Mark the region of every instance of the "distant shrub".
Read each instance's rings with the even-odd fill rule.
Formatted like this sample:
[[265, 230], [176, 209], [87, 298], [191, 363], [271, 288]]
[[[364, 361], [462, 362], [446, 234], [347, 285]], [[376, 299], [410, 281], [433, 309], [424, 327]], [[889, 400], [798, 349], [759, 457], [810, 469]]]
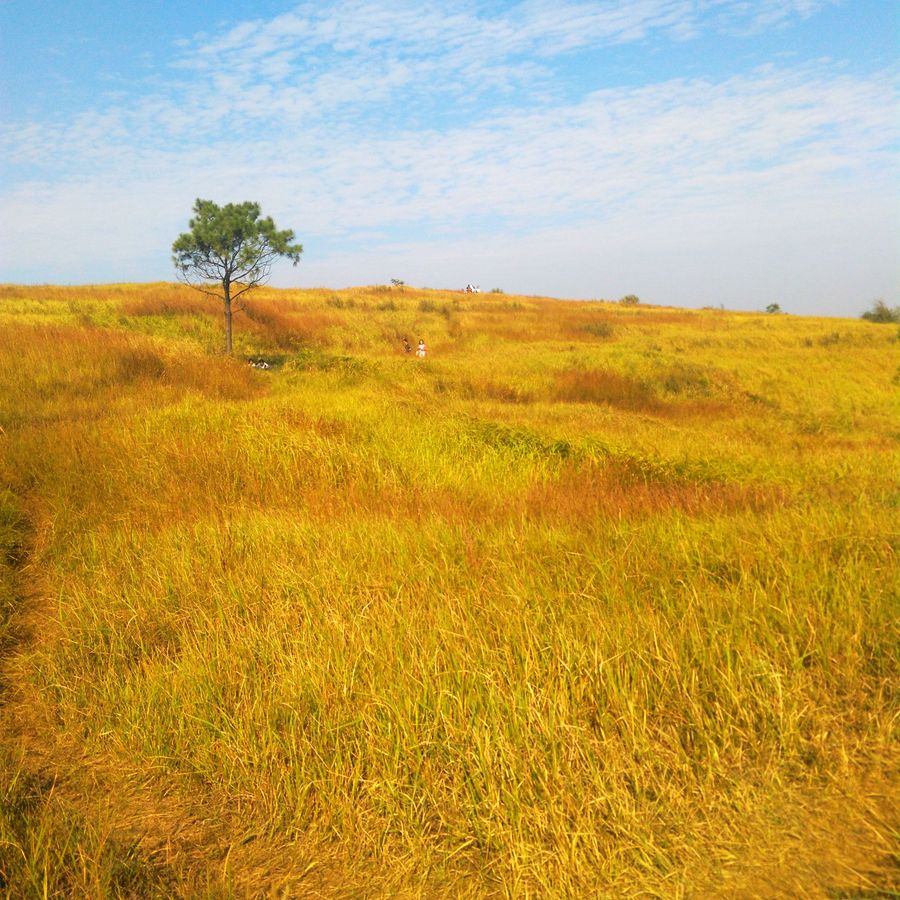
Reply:
[[782, 311], [778, 303], [771, 303], [766, 306], [765, 312], [769, 314], [778, 314], [782, 312]]
[[834, 345], [840, 343], [841, 339], [841, 333], [834, 331], [819, 337], [817, 341], [818, 344], [825, 347]]
[[400, 287], [405, 285], [405, 281], [401, 279], [395, 278], [391, 278], [391, 285], [395, 287]]
[[875, 323], [892, 324], [900, 323], [900, 306], [892, 308], [888, 307], [884, 300], [878, 299], [873, 302], [872, 307], [861, 315], [862, 319]]
[[492, 288], [490, 291], [491, 294], [504, 294], [504, 290], [500, 288]]
[[379, 311], [386, 311], [393, 312], [399, 310], [397, 305], [392, 299], [387, 301], [381, 302], [376, 305], [376, 309]]
[[633, 294], [629, 294], [622, 297], [619, 301], [620, 304], [630, 306], [639, 304], [640, 300], [638, 296]]

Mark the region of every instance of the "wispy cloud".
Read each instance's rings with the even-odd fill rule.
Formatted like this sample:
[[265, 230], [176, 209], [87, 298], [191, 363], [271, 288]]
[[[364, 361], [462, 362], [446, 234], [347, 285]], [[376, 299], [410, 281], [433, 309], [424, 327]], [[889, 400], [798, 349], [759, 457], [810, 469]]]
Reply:
[[226, 57], [244, 73], [259, 71], [274, 55], [298, 63], [300, 54], [327, 50], [350, 55], [376, 50], [381, 53], [433, 59], [436, 51], [446, 50], [451, 67], [475, 58], [483, 63], [516, 54], [551, 56], [581, 48], [641, 40], [656, 30], [681, 37], [707, 30], [758, 30], [814, 13], [834, 0], [756, 0], [752, 3], [729, 0], [641, 0], [632, 3], [565, 0], [530, 0], [512, 6], [504, 13], [474, 2], [457, 4], [451, 13], [441, 4], [404, 2], [384, 3], [377, 0], [348, 0], [331, 4], [302, 4], [293, 11], [267, 21], [246, 22], [198, 46], [186, 65], [217, 68]]
[[[207, 143], [219, 139], [252, 139], [264, 130], [269, 137], [296, 133], [298, 128], [325, 128], [357, 132], [361, 124], [385, 134], [422, 126], [415, 115], [423, 103], [431, 113], [443, 103], [488, 121], [506, 107], [556, 105], [560, 99], [552, 90], [551, 60], [582, 48], [643, 39], [653, 29], [680, 34], [738, 23], [757, 28], [764, 21], [809, 14], [824, 3], [819, 0], [761, 0], [754, 4], [724, 0], [643, 0], [629, 4], [535, 0], [515, 5], [503, 14], [486, 15], [473, 3], [452, 14], [437, 6], [370, 0], [347, 0], [331, 5], [307, 4], [276, 18], [242, 23], [215, 37], [188, 44], [175, 65], [192, 75], [160, 84], [149, 96], [106, 104], [68, 121], [47, 124], [38, 134], [32, 125], [8, 129], [4, 155], [14, 163], [51, 166], [56, 172], [68, 162], [80, 167], [120, 144], [135, 150]], [[441, 123], [437, 130], [453, 129], [452, 123]], [[526, 96], [508, 99], [519, 88]]]

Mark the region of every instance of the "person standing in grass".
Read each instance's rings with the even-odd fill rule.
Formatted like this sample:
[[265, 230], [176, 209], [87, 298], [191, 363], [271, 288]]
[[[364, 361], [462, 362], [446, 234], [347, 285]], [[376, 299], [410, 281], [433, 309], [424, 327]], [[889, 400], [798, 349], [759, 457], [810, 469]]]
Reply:
[[426, 354], [426, 347], [424, 339], [420, 339], [418, 343], [418, 347], [416, 353], [417, 357], [421, 358], [425, 358]]
[[413, 350], [407, 338], [405, 336], [402, 340], [403, 347], [405, 353], [409, 353]]

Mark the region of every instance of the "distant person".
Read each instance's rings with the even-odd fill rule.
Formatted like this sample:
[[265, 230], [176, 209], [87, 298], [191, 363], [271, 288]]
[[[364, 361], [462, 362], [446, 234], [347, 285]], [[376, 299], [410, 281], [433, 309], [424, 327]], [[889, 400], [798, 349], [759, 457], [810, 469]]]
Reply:
[[412, 353], [412, 348], [407, 338], [405, 336], [402, 340], [403, 348], [405, 353]]
[[421, 358], [425, 358], [426, 354], [426, 347], [424, 339], [419, 339], [418, 346], [416, 352], [417, 357]]

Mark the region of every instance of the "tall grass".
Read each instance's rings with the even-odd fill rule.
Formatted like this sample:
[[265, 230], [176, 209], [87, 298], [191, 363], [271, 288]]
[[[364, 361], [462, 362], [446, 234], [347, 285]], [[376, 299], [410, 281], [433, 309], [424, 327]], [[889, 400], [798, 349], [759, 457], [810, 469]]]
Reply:
[[[492, 301], [436, 292], [356, 290], [264, 293], [239, 347], [282, 355], [283, 366], [265, 373], [209, 353], [194, 313], [154, 285], [18, 297], [13, 313], [0, 313], [0, 381], [9, 391], [0, 420], [10, 539], [31, 530], [27, 577], [40, 577], [53, 627], [15, 649], [15, 672], [41, 696], [60, 735], [76, 736], [89, 760], [113, 762], [129, 780], [201, 805], [234, 833], [329, 862], [316, 890], [339, 895], [339, 884], [381, 895], [674, 896], [719, 890], [741, 847], [772, 848], [798, 829], [785, 798], [831, 797], [869, 770], [887, 796], [894, 736], [898, 596], [896, 344], [865, 323], [847, 322], [848, 342], [807, 347], [802, 341], [827, 327], [814, 320], [561, 303], [534, 298]], [[886, 873], [879, 859], [891, 822], [869, 818], [873, 872], [856, 877], [838, 854], [820, 865], [818, 890], [850, 890]], [[313, 884], [274, 853], [268, 869], [230, 873], [236, 892]], [[395, 337], [426, 335], [431, 358], [406, 358]], [[35, 894], [25, 870], [9, 870], [8, 883]], [[81, 297], [93, 309], [90, 325], [71, 315]], [[18, 827], [6, 841], [34, 860]], [[859, 810], [846, 799], [842, 814], [848, 823]], [[585, 324], [610, 322], [601, 336]]]

